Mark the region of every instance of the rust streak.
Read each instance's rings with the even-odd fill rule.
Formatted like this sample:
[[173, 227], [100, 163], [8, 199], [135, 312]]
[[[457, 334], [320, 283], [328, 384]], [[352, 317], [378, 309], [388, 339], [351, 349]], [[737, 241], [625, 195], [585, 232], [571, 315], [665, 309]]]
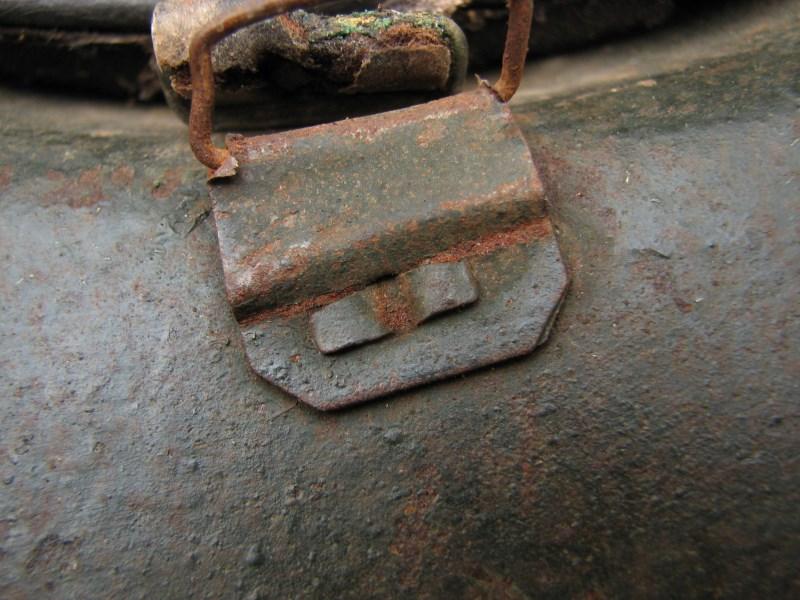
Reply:
[[155, 181], [151, 192], [153, 197], [157, 199], [162, 200], [170, 197], [181, 184], [183, 175], [180, 169], [176, 168], [172, 168], [166, 170], [162, 178]]
[[[475, 256], [484, 256], [499, 250], [516, 245], [524, 244], [549, 236], [552, 231], [552, 225], [546, 216], [511, 229], [494, 233], [455, 246], [445, 251], [423, 260], [408, 269], [425, 264], [456, 262]], [[375, 283], [368, 282], [362, 286], [353, 286], [305, 300], [297, 303], [276, 308], [268, 308], [239, 319], [241, 325], [246, 326], [279, 317], [284, 318], [291, 318], [322, 307]], [[380, 321], [394, 331], [407, 331], [417, 326], [416, 317], [405, 307], [410, 303], [400, 301], [385, 293], [381, 296], [382, 285], [376, 292], [376, 304]], [[409, 293], [402, 293], [401, 298], [410, 297]]]
[[111, 182], [115, 185], [121, 187], [129, 187], [133, 181], [135, 174], [135, 169], [129, 165], [121, 165], [114, 170], [111, 175]]
[[12, 166], [6, 166], [0, 167], [0, 190], [6, 187], [10, 184], [13, 172]]
[[57, 188], [47, 193], [44, 197], [46, 201], [54, 203], [65, 203], [72, 208], [84, 208], [92, 206], [108, 198], [103, 190], [103, 169], [99, 166], [81, 172], [75, 180], [70, 179], [63, 173], [56, 171], [49, 171], [46, 175], [47, 179], [58, 184]]
[[430, 258], [425, 260], [421, 264], [456, 262], [472, 256], [484, 256], [500, 249], [515, 245], [527, 243], [533, 240], [545, 237], [551, 233], [552, 227], [550, 220], [545, 216], [516, 228], [500, 232], [490, 234], [476, 240], [470, 240], [457, 245]]
[[269, 308], [248, 316], [239, 321], [242, 326], [252, 325], [262, 321], [278, 317], [285, 318], [290, 318], [324, 306], [342, 298], [360, 289], [354, 286], [312, 298], [297, 303], [276, 308]]
[[413, 314], [409, 300], [412, 296], [409, 283], [406, 278], [399, 278], [395, 286], [381, 285], [376, 288], [373, 296], [374, 300], [373, 305], [378, 321], [387, 328], [395, 332], [403, 332], [413, 330], [418, 324], [419, 319]]
[[408, 23], [400, 23], [389, 28], [384, 31], [378, 36], [377, 41], [382, 45], [386, 47], [415, 48], [413, 47], [442, 46], [441, 38], [433, 31], [418, 28]]

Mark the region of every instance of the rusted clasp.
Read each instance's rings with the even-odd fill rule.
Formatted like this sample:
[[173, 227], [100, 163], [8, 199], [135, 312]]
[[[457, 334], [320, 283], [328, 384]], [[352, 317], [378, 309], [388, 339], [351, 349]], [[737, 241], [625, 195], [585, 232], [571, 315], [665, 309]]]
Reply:
[[[225, 37], [242, 28], [264, 19], [292, 10], [322, 4], [317, 0], [259, 0], [250, 3], [209, 24], [199, 31], [191, 40], [189, 54], [192, 88], [192, 93], [189, 123], [190, 145], [197, 159], [212, 170], [215, 178], [234, 176], [238, 165], [237, 160], [227, 148], [216, 147], [211, 139], [215, 93], [215, 88], [211, 52], [214, 45]], [[533, 0], [509, 0], [509, 21], [500, 79], [491, 88], [501, 101], [507, 102], [517, 90], [523, 73], [533, 12]]]
[[229, 302], [242, 332], [247, 358], [256, 373], [315, 408], [332, 410], [452, 376], [530, 352], [545, 341], [566, 289], [567, 277], [546, 211], [544, 190], [526, 142], [506, 103], [521, 80], [531, 19], [532, 0], [510, 0], [510, 23], [501, 77], [494, 86], [482, 82], [477, 89], [396, 110], [284, 132], [251, 137], [228, 136], [225, 149], [213, 147], [210, 138], [213, 94], [209, 48], [228, 31], [297, 4], [269, 2], [236, 13], [202, 32], [192, 43], [193, 75], [198, 76], [192, 107], [192, 140], [196, 155], [215, 171], [209, 187]]

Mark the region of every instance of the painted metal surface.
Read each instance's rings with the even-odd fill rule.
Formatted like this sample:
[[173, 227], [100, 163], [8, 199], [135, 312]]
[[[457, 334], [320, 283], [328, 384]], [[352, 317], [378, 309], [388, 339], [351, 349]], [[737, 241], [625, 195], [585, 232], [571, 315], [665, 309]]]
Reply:
[[[548, 343], [530, 357], [339, 413], [320, 413], [297, 403], [253, 374], [227, 301], [203, 173], [186, 147], [185, 130], [169, 111], [109, 107], [100, 103], [0, 91], [0, 306], [0, 595], [4, 598], [407, 598], [797, 598], [800, 417], [798, 409], [798, 194], [798, 10], [785, 9], [768, 21], [763, 2], [739, 29], [726, 24], [739, 41], [738, 51], [677, 66], [672, 71], [512, 107], [535, 157], [572, 285]], [[678, 40], [664, 39], [666, 57]]]
[[314, 344], [324, 353], [329, 354], [379, 339], [394, 332], [403, 333], [436, 316], [471, 305], [478, 300], [480, 292], [467, 264], [462, 262], [423, 265], [388, 281], [379, 283], [335, 301], [311, 314], [310, 322]]

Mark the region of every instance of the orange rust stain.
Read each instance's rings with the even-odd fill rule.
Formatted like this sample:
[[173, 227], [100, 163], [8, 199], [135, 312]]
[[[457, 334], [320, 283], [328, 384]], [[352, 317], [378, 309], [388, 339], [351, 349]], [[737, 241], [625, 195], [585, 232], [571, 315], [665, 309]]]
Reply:
[[682, 313], [688, 313], [693, 311], [693, 305], [674, 295], [673, 300], [675, 304]]
[[33, 327], [38, 327], [42, 325], [44, 321], [44, 312], [43, 303], [40, 301], [34, 306], [29, 310], [28, 323]]
[[154, 182], [152, 190], [153, 197], [160, 200], [165, 199], [171, 196], [181, 183], [182, 179], [182, 174], [180, 170], [176, 168], [172, 168], [166, 170], [161, 180]]
[[0, 520], [0, 539], [5, 543], [9, 535], [11, 528], [12, 521], [7, 519], [2, 519], [4, 520]]
[[0, 190], [6, 187], [10, 184], [13, 171], [12, 166], [2, 166], [0, 169]]
[[239, 320], [243, 326], [257, 323], [261, 321], [278, 317], [285, 318], [289, 318], [306, 313], [317, 308], [327, 305], [356, 291], [355, 287], [350, 287], [338, 291], [308, 299], [301, 302], [280, 307], [276, 309], [273, 308], [264, 310]]
[[417, 325], [417, 321], [410, 308], [411, 304], [408, 300], [411, 295], [408, 282], [405, 278], [401, 278], [395, 285], [379, 285], [375, 290], [373, 296], [374, 301], [373, 305], [378, 321], [387, 328], [395, 332], [409, 331]]
[[543, 217], [516, 228], [488, 235], [476, 240], [471, 240], [457, 245], [426, 260], [423, 264], [454, 262], [460, 261], [472, 256], [484, 256], [503, 248], [515, 245], [528, 243], [536, 239], [544, 238], [552, 233], [552, 226], [549, 218]]
[[423, 131], [417, 136], [416, 140], [418, 145], [424, 148], [437, 141], [443, 138], [446, 132], [446, 125], [440, 121], [430, 121]]
[[287, 14], [282, 14], [274, 19], [279, 22], [284, 31], [289, 34], [293, 41], [301, 43], [308, 41], [308, 33], [305, 28], [295, 21]]
[[378, 39], [381, 44], [387, 46], [398, 46], [404, 49], [409, 49], [415, 46], [443, 46], [443, 41], [433, 30], [416, 27], [408, 23], [399, 23], [387, 29], [378, 36]]
[[103, 174], [100, 166], [83, 172], [79, 176], [77, 184], [80, 190], [85, 190], [85, 193], [79, 198], [69, 200], [69, 205], [74, 208], [90, 206], [105, 199], [102, 188], [102, 180]]
[[396, 526], [394, 538], [388, 548], [388, 552], [402, 560], [406, 567], [401, 579], [401, 584], [407, 587], [416, 585], [428, 552], [441, 556], [447, 552], [449, 534], [434, 530], [426, 521], [426, 517], [435, 506], [439, 498], [437, 490], [440, 478], [438, 471], [432, 467], [423, 467], [416, 475], [417, 482], [424, 486], [411, 496], [402, 509], [402, 516]]
[[79, 175], [78, 181], [79, 185], [83, 185], [92, 186], [98, 184], [102, 181], [102, 171], [100, 166], [84, 171]]
[[44, 200], [53, 203], [64, 203], [73, 208], [79, 208], [91, 206], [103, 200], [107, 199], [103, 191], [103, 175], [102, 170], [100, 166], [79, 173], [77, 180], [71, 180], [63, 173], [56, 171], [49, 171], [46, 175], [47, 179], [60, 185], [45, 195]]
[[128, 187], [132, 183], [135, 173], [135, 169], [129, 165], [121, 165], [114, 170], [111, 175], [111, 181], [115, 186], [122, 187]]

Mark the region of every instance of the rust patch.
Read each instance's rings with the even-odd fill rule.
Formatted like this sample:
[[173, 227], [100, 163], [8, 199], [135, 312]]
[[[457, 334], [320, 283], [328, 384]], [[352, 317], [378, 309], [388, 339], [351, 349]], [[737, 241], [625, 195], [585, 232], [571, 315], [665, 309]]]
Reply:
[[411, 47], [418, 45], [426, 46], [430, 45], [437, 46], [442, 46], [442, 37], [434, 30], [428, 29], [424, 29], [409, 23], [399, 23], [387, 29], [378, 36], [378, 41], [385, 46]]
[[681, 312], [685, 314], [693, 311], [693, 305], [674, 295], [673, 300], [675, 304]]
[[267, 309], [244, 318], [239, 321], [242, 327], [254, 324], [264, 320], [276, 318], [276, 317], [289, 318], [306, 313], [331, 303], [344, 297], [358, 290], [360, 288], [351, 287], [305, 300], [301, 302], [290, 305], [280, 307], [276, 309]]
[[4, 544], [6, 543], [10, 532], [12, 527], [13, 521], [9, 519], [2, 519], [0, 522], [0, 540]]
[[86, 193], [76, 200], [70, 200], [69, 205], [74, 208], [89, 206], [95, 204], [105, 198], [102, 189], [102, 170], [99, 166], [92, 169], [82, 172], [79, 177], [77, 183], [79, 190], [86, 190]]
[[309, 37], [308, 32], [301, 24], [297, 22], [288, 14], [284, 13], [277, 16], [275, 19], [279, 25], [291, 38], [293, 43], [304, 48], [307, 45]]
[[431, 553], [441, 556], [446, 553], [449, 534], [444, 535], [431, 527], [428, 523], [429, 514], [433, 511], [439, 499], [438, 487], [441, 477], [436, 467], [429, 466], [421, 468], [416, 479], [424, 486], [407, 501], [403, 507], [401, 516], [397, 524], [394, 537], [388, 548], [389, 553], [403, 560], [407, 568], [401, 576], [401, 585], [407, 588], [417, 586], [425, 560], [426, 554]]
[[471, 240], [455, 246], [426, 260], [422, 264], [453, 262], [461, 261], [471, 256], [484, 256], [503, 248], [516, 245], [529, 243], [533, 240], [543, 238], [551, 234], [552, 226], [549, 218], [542, 217], [517, 228], [491, 234], [475, 240]]
[[71, 180], [63, 173], [56, 171], [49, 171], [46, 176], [49, 180], [60, 184], [57, 188], [45, 195], [45, 200], [52, 203], [65, 203], [72, 208], [82, 208], [91, 206], [106, 199], [103, 189], [103, 177], [102, 168], [99, 166], [80, 173], [77, 180]]
[[408, 280], [400, 277], [395, 286], [383, 285], [377, 286], [373, 295], [373, 305], [378, 321], [387, 328], [395, 332], [403, 332], [412, 330], [417, 326], [418, 320], [412, 312], [411, 303], [407, 300], [412, 296]]
[[6, 187], [10, 184], [13, 171], [12, 167], [7, 165], [0, 167], [0, 190]]
[[152, 196], [157, 199], [162, 200], [170, 197], [182, 182], [182, 174], [180, 170], [176, 168], [170, 168], [172, 169], [167, 169], [162, 177], [153, 182], [152, 192]]
[[428, 124], [423, 132], [417, 136], [416, 140], [418, 145], [424, 148], [434, 142], [443, 138], [446, 132], [446, 128], [444, 124], [439, 121], [435, 121]]
[[129, 187], [133, 180], [135, 173], [135, 169], [129, 165], [121, 165], [114, 170], [111, 175], [111, 181], [115, 186], [122, 187]]

